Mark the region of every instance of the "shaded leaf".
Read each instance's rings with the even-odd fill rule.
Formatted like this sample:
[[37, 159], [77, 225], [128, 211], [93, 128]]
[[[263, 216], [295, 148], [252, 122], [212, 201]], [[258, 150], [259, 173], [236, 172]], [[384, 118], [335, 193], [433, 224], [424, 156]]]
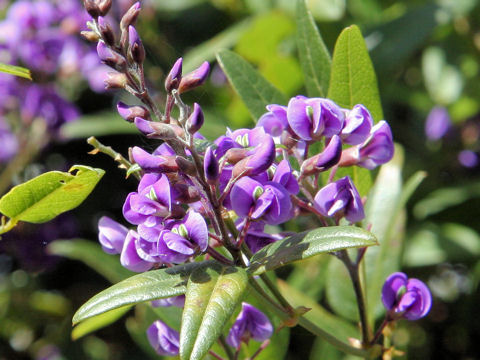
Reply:
[[305, 0], [297, 0], [297, 36], [296, 38], [300, 61], [305, 78], [305, 85], [309, 96], [314, 97], [325, 97], [327, 94], [330, 76], [331, 66], [331, 60], [330, 55], [316, 26], [313, 18], [306, 5]]
[[75, 165], [67, 172], [52, 171], [41, 175], [29, 181], [14, 187], [0, 199], [0, 212], [9, 217], [12, 222], [24, 221], [34, 223], [42, 223], [50, 220], [62, 213], [72, 209], [81, 204], [94, 188], [105, 172], [101, 169], [96, 169], [89, 167], [79, 165]]
[[247, 270], [250, 274], [257, 275], [267, 271], [272, 270], [298, 260], [302, 260], [321, 253], [327, 253], [350, 248], [367, 247], [365, 246], [377, 245], [377, 241], [374, 235], [363, 229], [351, 226], [334, 226], [330, 227], [323, 227], [293, 235], [282, 240], [273, 243], [267, 246], [255, 253]]
[[200, 267], [207, 267], [214, 264], [214, 262], [199, 262], [182, 265], [178, 265], [170, 268], [150, 271], [133, 276], [120, 282], [97, 294], [80, 307], [74, 315], [72, 322], [76, 324], [86, 319], [108, 311], [127, 305], [133, 305], [147, 301], [180, 295], [185, 293], [186, 287], [186, 283], [191, 272]]
[[222, 50], [217, 55], [217, 59], [232, 86], [241, 98], [247, 107], [254, 120], [258, 120], [266, 111], [265, 106], [269, 104], [287, 104], [287, 97], [282, 93], [268, 81], [244, 59], [235, 53], [228, 50]]
[[62, 256], [74, 260], [78, 260], [84, 263], [103, 276], [112, 283], [116, 283], [127, 278], [132, 275], [132, 272], [122, 266], [119, 261], [118, 256], [113, 256], [103, 252], [100, 246], [96, 243], [87, 240], [79, 239], [71, 240], [58, 240], [53, 242], [48, 245], [48, 252], [53, 255]]
[[7, 64], [1, 63], [0, 64], [0, 72], [32, 80], [31, 74], [30, 70], [22, 67]]
[[71, 336], [72, 340], [77, 340], [82, 337], [93, 332], [105, 327], [113, 323], [118, 320], [128, 312], [131, 306], [125, 306], [107, 312], [88, 319], [76, 326], [72, 331]]
[[180, 357], [184, 360], [202, 359], [222, 332], [224, 326], [231, 316], [235, 308], [239, 303], [248, 284], [248, 278], [244, 269], [233, 267], [224, 267], [218, 264], [214, 266], [203, 266], [196, 269], [191, 275], [188, 282], [180, 335]]

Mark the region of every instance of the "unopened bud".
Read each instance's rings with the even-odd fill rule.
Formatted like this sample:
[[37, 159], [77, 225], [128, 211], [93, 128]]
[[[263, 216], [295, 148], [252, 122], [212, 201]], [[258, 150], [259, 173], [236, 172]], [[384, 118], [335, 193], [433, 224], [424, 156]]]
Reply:
[[129, 106], [121, 101], [117, 103], [117, 108], [118, 112], [125, 120], [129, 122], [133, 122], [136, 117], [147, 119], [150, 117], [150, 112], [145, 107], [137, 105], [133, 106]]
[[210, 184], [215, 184], [218, 179], [219, 175], [219, 164], [218, 160], [214, 154], [212, 148], [213, 147], [208, 147], [205, 153], [204, 162], [204, 170], [205, 176], [207, 180]]
[[190, 161], [180, 156], [176, 156], [176, 162], [181, 172], [185, 173], [185, 174], [193, 176], [196, 175], [196, 168], [194, 164]]
[[174, 196], [177, 202], [182, 203], [190, 203], [194, 202], [199, 201], [201, 197], [199, 192], [195, 187], [180, 183], [176, 183], [178, 184], [173, 185]]
[[328, 170], [339, 162], [342, 155], [342, 141], [338, 135], [334, 135], [329, 143], [321, 153], [314, 156], [305, 160], [301, 167], [301, 173], [305, 176], [311, 175]]
[[171, 125], [157, 122], [148, 121], [142, 118], [136, 117], [134, 121], [135, 126], [143, 133], [147, 135], [152, 138], [156, 138], [165, 140], [166, 139], [173, 139], [177, 137], [176, 133]]
[[141, 2], [137, 2], [129, 8], [122, 18], [120, 23], [120, 27], [122, 31], [128, 29], [130, 25], [135, 25], [137, 19], [140, 11], [141, 10], [140, 3]]
[[121, 89], [125, 88], [125, 87], [128, 82], [128, 80], [125, 74], [117, 72], [111, 72], [107, 73], [107, 76], [104, 81], [105, 85], [105, 89]]
[[128, 31], [129, 29], [129, 41], [128, 54], [135, 63], [139, 64], [143, 64], [143, 63], [145, 59], [145, 50], [141, 40], [136, 30], [133, 26], [129, 26]]
[[103, 16], [107, 15], [112, 5], [112, 0], [102, 0], [102, 1], [98, 3], [98, 6], [100, 11], [100, 15]]
[[104, 17], [100, 16], [98, 18], [98, 27], [100, 31], [103, 41], [109, 46], [113, 46], [115, 43], [115, 37], [112, 29], [108, 23], [106, 21]]
[[81, 34], [87, 41], [93, 42], [97, 42], [100, 38], [98, 34], [92, 31], [81, 31], [80, 35]]
[[84, 6], [86, 10], [91, 17], [95, 19], [99, 16], [101, 15], [101, 11], [97, 3], [97, 1], [93, 0], [84, 0]]
[[207, 77], [209, 72], [210, 66], [208, 62], [204, 62], [200, 67], [182, 77], [180, 84], [178, 88], [179, 93], [183, 93], [193, 89], [203, 84]]
[[182, 76], [182, 67], [183, 59], [179, 58], [174, 64], [165, 80], [165, 88], [168, 93], [171, 93], [172, 90], [177, 89], [178, 89]]
[[199, 131], [202, 126], [204, 122], [204, 115], [202, 110], [200, 106], [196, 103], [194, 103], [193, 111], [187, 120], [187, 129], [190, 134], [194, 134], [195, 132]]
[[99, 41], [97, 45], [97, 53], [101, 61], [107, 65], [121, 72], [125, 67], [125, 61], [124, 57], [117, 53], [111, 50], [103, 41]]

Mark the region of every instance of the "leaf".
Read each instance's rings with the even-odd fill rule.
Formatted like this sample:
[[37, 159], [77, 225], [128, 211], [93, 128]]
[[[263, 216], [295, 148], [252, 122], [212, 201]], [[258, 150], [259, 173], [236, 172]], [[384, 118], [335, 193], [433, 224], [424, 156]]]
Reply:
[[359, 28], [355, 24], [344, 29], [339, 36], [335, 45], [332, 63], [332, 70], [330, 78], [330, 84], [328, 92], [328, 97], [336, 102], [342, 107], [350, 109], [357, 104], [362, 104], [368, 108], [376, 122], [383, 119], [383, 114], [379, 94], [375, 72], [364, 40]]
[[101, 136], [117, 134], [138, 134], [139, 132], [135, 125], [126, 121], [120, 117], [116, 111], [104, 111], [90, 115], [85, 115], [76, 121], [67, 123], [61, 127], [61, 136], [69, 139], [76, 138], [84, 138], [92, 136]]
[[329, 83], [331, 67], [331, 57], [316, 26], [313, 18], [306, 5], [305, 0], [297, 0], [297, 35], [296, 39], [300, 61], [305, 77], [305, 85], [309, 96], [314, 97], [325, 97], [327, 93]]
[[281, 293], [294, 308], [302, 306], [312, 309], [303, 315], [304, 317], [312, 322], [323, 330], [333, 334], [339, 339], [345, 342], [347, 342], [349, 338], [358, 338], [359, 332], [355, 326], [341, 318], [338, 317], [325, 309], [313, 299], [289, 285], [289, 284], [282, 280], [278, 280], [277, 284]]
[[102, 251], [98, 244], [91, 241], [80, 239], [73, 240], [56, 240], [49, 244], [47, 249], [50, 254], [60, 256], [66, 257], [73, 260], [77, 260], [81, 261], [99, 273], [112, 283], [117, 283], [127, 278], [132, 275], [132, 272], [123, 267], [120, 263], [117, 256], [110, 255]]
[[265, 106], [269, 104], [287, 104], [287, 97], [269, 82], [251, 65], [240, 56], [228, 50], [222, 50], [217, 55], [218, 62], [222, 68], [232, 86], [244, 102], [255, 121], [263, 115], [266, 111]]
[[[56, 171], [48, 172], [13, 188], [0, 199], [0, 212], [9, 217], [12, 222], [24, 221], [34, 223], [41, 223], [49, 221], [62, 213], [72, 209], [80, 205], [91, 192], [104, 174], [104, 170], [79, 165], [75, 165], [70, 169], [68, 173]], [[75, 174], [71, 173], [76, 170]]]
[[[362, 104], [368, 108], [376, 122], [383, 119], [383, 115], [377, 83], [377, 79], [362, 34], [357, 26], [353, 25], [343, 30], [337, 40], [334, 50], [328, 97], [344, 108], [350, 109], [357, 104]], [[350, 176], [355, 184], [361, 196], [366, 195], [372, 184], [372, 178], [371, 171], [359, 167], [354, 166], [347, 168], [341, 168], [337, 173], [337, 177]]]
[[13, 75], [15, 76], [22, 77], [27, 79], [32, 80], [31, 74], [30, 70], [22, 67], [7, 64], [1, 63], [0, 64], [0, 72]]
[[107, 312], [88, 319], [76, 326], [72, 331], [71, 336], [72, 340], [77, 340], [84, 336], [107, 326], [113, 323], [118, 320], [123, 316], [130, 310], [131, 306], [125, 306]]
[[229, 27], [225, 30], [219, 33], [212, 38], [203, 43], [198, 45], [188, 52], [187, 52], [183, 58], [183, 72], [186, 73], [192, 71], [204, 61], [211, 61], [215, 59], [215, 54], [222, 49], [229, 48], [236, 44], [242, 35], [251, 25], [252, 19], [248, 18]]
[[89, 318], [108, 311], [127, 305], [133, 305], [152, 300], [180, 295], [185, 293], [185, 286], [190, 273], [199, 267], [207, 267], [215, 263], [213, 262], [197, 262], [184, 265], [179, 265], [169, 268], [150, 271], [133, 276], [120, 282], [97, 294], [80, 307], [75, 314], [72, 321], [74, 325]]
[[251, 258], [250, 265], [247, 270], [251, 275], [258, 275], [285, 265], [295, 261], [305, 259], [321, 253], [328, 253], [349, 248], [353, 248], [364, 247], [378, 244], [374, 235], [363, 229], [351, 226], [333, 226], [331, 227], [323, 227], [293, 235], [284, 239], [268, 245], [259, 251]]
[[233, 267], [224, 267], [218, 264], [217, 266], [203, 266], [195, 270], [190, 277], [187, 286], [185, 303], [180, 334], [180, 356], [182, 360], [198, 360], [203, 358], [222, 332], [224, 326], [231, 316], [235, 308], [239, 303], [248, 283], [248, 278], [244, 269]]
[[332, 259], [329, 264], [327, 270], [326, 293], [327, 302], [334, 312], [339, 315], [357, 323], [359, 319], [357, 303], [355, 293], [352, 284], [352, 282], [346, 268], [342, 262], [337, 259]]

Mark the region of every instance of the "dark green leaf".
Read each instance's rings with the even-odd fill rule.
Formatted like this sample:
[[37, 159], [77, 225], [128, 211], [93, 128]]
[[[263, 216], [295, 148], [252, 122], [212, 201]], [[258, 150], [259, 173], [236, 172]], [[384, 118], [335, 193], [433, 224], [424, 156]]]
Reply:
[[323, 97], [327, 94], [331, 68], [331, 60], [330, 55], [323, 41], [312, 16], [306, 5], [305, 0], [297, 0], [297, 38], [296, 38], [300, 61], [305, 77], [305, 85], [309, 96]]
[[0, 72], [13, 75], [15, 76], [22, 77], [27, 79], [32, 80], [31, 74], [30, 70], [27, 69], [22, 67], [0, 63]]
[[335, 226], [331, 227], [323, 227], [297, 234], [271, 244], [258, 251], [251, 259], [251, 263], [247, 271], [251, 274], [256, 275], [285, 265], [294, 261], [305, 259], [321, 253], [328, 253], [345, 249], [363, 247], [377, 245], [377, 241], [374, 235], [363, 229], [351, 226]]
[[235, 308], [239, 303], [248, 283], [247, 273], [241, 268], [218, 266], [204, 266], [196, 269], [191, 275], [188, 282], [180, 335], [180, 356], [182, 360], [199, 360], [203, 358], [222, 332], [224, 325], [232, 315]]
[[72, 340], [77, 340], [82, 337], [93, 332], [105, 327], [113, 323], [118, 320], [127, 313], [131, 306], [125, 306], [107, 312], [88, 319], [76, 326], [72, 331], [71, 336]]
[[123, 267], [120, 263], [118, 257], [107, 254], [103, 252], [98, 244], [87, 240], [77, 239], [75, 240], [58, 240], [53, 242], [48, 245], [48, 252], [51, 254], [66, 257], [73, 260], [77, 260], [81, 261], [99, 273], [112, 283], [116, 283], [127, 278], [132, 275], [132, 272]]
[[[68, 173], [64, 172], [54, 171], [43, 174], [25, 183], [16, 186], [12, 189], [0, 199], [0, 212], [9, 217], [12, 222], [24, 221], [34, 223], [42, 223], [50, 220], [62, 213], [72, 209], [81, 204], [94, 188], [105, 172], [100, 169], [96, 169], [80, 165], [76, 165], [71, 168]], [[76, 174], [72, 174], [75, 170]]]
[[101, 292], [93, 297], [78, 309], [73, 318], [72, 323], [76, 324], [86, 319], [111, 310], [127, 305], [133, 305], [152, 300], [180, 295], [185, 293], [186, 283], [191, 272], [200, 267], [207, 267], [214, 264], [214, 262], [203, 262], [201, 263], [192, 263], [184, 265], [178, 265], [170, 268], [150, 271], [133, 276], [118, 283]]
[[217, 55], [217, 59], [232, 86], [244, 102], [255, 121], [266, 112], [265, 106], [269, 104], [287, 104], [287, 97], [269, 82], [256, 70], [246, 61], [238, 55], [228, 50], [222, 50]]

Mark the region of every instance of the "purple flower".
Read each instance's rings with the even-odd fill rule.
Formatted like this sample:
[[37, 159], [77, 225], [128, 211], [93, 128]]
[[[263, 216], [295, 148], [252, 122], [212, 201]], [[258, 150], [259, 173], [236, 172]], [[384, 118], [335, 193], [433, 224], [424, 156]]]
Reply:
[[306, 176], [325, 171], [332, 167], [338, 163], [341, 157], [342, 151], [342, 143], [338, 135], [334, 135], [328, 144], [325, 148], [321, 153], [314, 156], [305, 160], [302, 164], [301, 169], [301, 173]]
[[360, 104], [358, 104], [353, 107], [353, 109], [347, 113], [341, 135], [343, 142], [352, 145], [356, 145], [361, 143], [367, 139], [370, 133], [370, 131], [373, 125], [373, 119], [367, 108]]
[[230, 200], [232, 208], [240, 217], [250, 217], [255, 220], [259, 220], [271, 225], [277, 225], [290, 219], [293, 215], [293, 207], [291, 201], [289, 192], [281, 185], [271, 181], [263, 184], [249, 177], [243, 177], [235, 183], [230, 194]]
[[394, 147], [391, 129], [387, 122], [382, 120], [373, 127], [369, 137], [359, 148], [359, 160], [357, 165], [368, 169], [373, 169], [391, 160], [394, 154]]
[[335, 215], [338, 217], [343, 216], [352, 223], [362, 220], [365, 216], [362, 202], [359, 194], [350, 177], [346, 176], [325, 186], [319, 190], [314, 199], [314, 206], [323, 216], [330, 217]]
[[166, 356], [174, 356], [178, 355], [179, 351], [179, 333], [173, 329], [169, 327], [164, 323], [157, 319], [147, 330], [147, 336], [150, 344], [155, 350], [159, 355]]
[[168, 307], [173, 306], [181, 308], [183, 308], [185, 303], [185, 295], [181, 295], [177, 296], [161, 299], [151, 301], [151, 305], [154, 307]]
[[451, 125], [451, 121], [447, 110], [443, 107], [439, 106], [435, 106], [430, 112], [427, 117], [425, 125], [425, 132], [426, 136], [429, 140], [434, 141], [441, 139], [446, 133], [449, 129]]
[[265, 106], [269, 112], [268, 112], [261, 116], [257, 123], [256, 127], [263, 127], [267, 133], [274, 137], [280, 137], [283, 131], [288, 128], [287, 113], [287, 107], [274, 104]]
[[104, 216], [100, 218], [98, 223], [99, 233], [99, 241], [104, 251], [110, 254], [117, 254], [121, 253], [128, 230], [127, 228], [108, 217]]
[[344, 120], [344, 115], [340, 107], [330, 100], [321, 98], [307, 98], [303, 96], [298, 96], [290, 99], [287, 110], [287, 117], [290, 127], [300, 139], [308, 141], [315, 139], [319, 139], [321, 136], [330, 137], [341, 132]]
[[[458, 155], [458, 160], [462, 166], [469, 168], [473, 168], [478, 165], [479, 161], [478, 155], [474, 152], [470, 150], [462, 150]], [[0, 158], [1, 160], [1, 155]]]
[[408, 279], [406, 274], [401, 272], [397, 272], [390, 275], [386, 280], [382, 289], [382, 301], [385, 307], [388, 311], [388, 316], [392, 321], [403, 317], [409, 320], [416, 320], [426, 316], [430, 310], [432, 303], [432, 296], [427, 286], [422, 281], [413, 278]]
[[[245, 242], [251, 251], [255, 253], [260, 250], [264, 247], [283, 238], [283, 236], [279, 234], [269, 234], [264, 232], [264, 224], [256, 222], [251, 224], [248, 230], [245, 238]], [[242, 226], [238, 229], [241, 230]]]
[[7, 123], [0, 117], [0, 142], [1, 146], [0, 151], [0, 164], [9, 161], [17, 153], [18, 147], [18, 141], [15, 135], [10, 131]]
[[230, 331], [226, 340], [229, 345], [235, 348], [238, 348], [242, 342], [248, 344], [249, 340], [253, 339], [257, 341], [262, 342], [271, 337], [273, 333], [273, 326], [267, 317], [258, 309], [248, 303], [242, 302], [242, 309]]
[[276, 167], [274, 177], [273, 175], [272, 181], [281, 185], [287, 190], [290, 194], [295, 195], [299, 192], [299, 186], [298, 182], [296, 178], [293, 174], [290, 164], [287, 160], [282, 160]]
[[153, 265], [152, 263], [145, 260], [138, 256], [136, 244], [141, 239], [138, 233], [130, 229], [127, 234], [120, 256], [120, 261], [121, 265], [130, 270], [136, 272], [143, 272], [149, 270]]

